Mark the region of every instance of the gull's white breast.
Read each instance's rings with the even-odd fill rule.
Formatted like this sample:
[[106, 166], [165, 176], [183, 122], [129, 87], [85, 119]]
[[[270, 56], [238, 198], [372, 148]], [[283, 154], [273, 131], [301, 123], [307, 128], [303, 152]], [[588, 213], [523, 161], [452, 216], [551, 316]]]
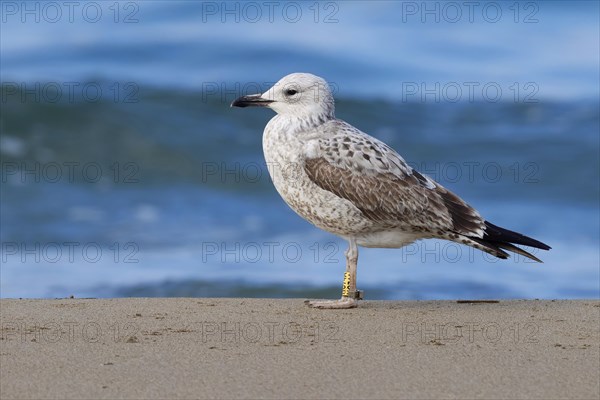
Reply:
[[317, 138], [312, 138], [296, 134], [293, 124], [290, 120], [276, 115], [266, 126], [263, 136], [263, 150], [268, 169], [276, 190], [288, 205], [299, 215], [319, 228], [343, 237], [355, 236], [372, 230], [373, 223], [364, 217], [359, 209], [349, 201], [321, 188], [311, 181], [304, 168], [304, 160], [316, 143]]

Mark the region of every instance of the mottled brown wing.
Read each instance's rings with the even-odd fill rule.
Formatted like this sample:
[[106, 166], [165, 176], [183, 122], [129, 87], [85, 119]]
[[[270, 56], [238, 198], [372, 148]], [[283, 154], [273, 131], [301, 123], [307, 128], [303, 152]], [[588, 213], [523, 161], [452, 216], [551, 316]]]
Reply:
[[438, 235], [449, 231], [461, 234], [472, 235], [481, 232], [482, 220], [476, 211], [455, 195], [438, 185], [434, 188], [426, 187], [427, 181], [422, 175], [415, 171], [411, 174], [400, 177], [390, 173], [374, 173], [366, 174], [353, 172], [352, 170], [330, 164], [324, 157], [306, 159], [305, 169], [311, 180], [320, 187], [350, 201], [368, 218], [389, 228], [398, 227]]

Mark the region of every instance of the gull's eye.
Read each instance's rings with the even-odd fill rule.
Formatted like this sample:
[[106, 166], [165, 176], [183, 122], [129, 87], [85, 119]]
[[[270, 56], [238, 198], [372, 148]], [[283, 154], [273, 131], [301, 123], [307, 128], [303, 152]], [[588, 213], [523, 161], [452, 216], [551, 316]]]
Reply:
[[285, 95], [291, 96], [295, 95], [297, 92], [297, 90], [293, 89], [287, 89], [285, 93], [287, 94]]

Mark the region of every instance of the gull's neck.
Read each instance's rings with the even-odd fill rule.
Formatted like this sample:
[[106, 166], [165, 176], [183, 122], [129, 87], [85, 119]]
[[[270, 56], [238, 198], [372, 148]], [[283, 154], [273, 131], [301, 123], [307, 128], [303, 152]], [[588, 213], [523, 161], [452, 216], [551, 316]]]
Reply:
[[327, 122], [335, 119], [333, 112], [329, 114], [324, 113], [307, 115], [278, 114], [269, 121], [276, 124], [279, 126], [285, 126], [287, 130], [295, 132], [300, 132], [314, 129]]

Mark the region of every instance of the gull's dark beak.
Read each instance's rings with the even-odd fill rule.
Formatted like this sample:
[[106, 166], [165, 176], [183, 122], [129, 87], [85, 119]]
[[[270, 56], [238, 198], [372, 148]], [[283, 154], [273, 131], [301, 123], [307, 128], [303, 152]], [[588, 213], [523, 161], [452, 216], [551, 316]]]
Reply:
[[246, 107], [251, 106], [264, 107], [268, 105], [274, 101], [261, 98], [261, 94], [254, 94], [240, 97], [232, 102], [230, 106], [233, 107]]

